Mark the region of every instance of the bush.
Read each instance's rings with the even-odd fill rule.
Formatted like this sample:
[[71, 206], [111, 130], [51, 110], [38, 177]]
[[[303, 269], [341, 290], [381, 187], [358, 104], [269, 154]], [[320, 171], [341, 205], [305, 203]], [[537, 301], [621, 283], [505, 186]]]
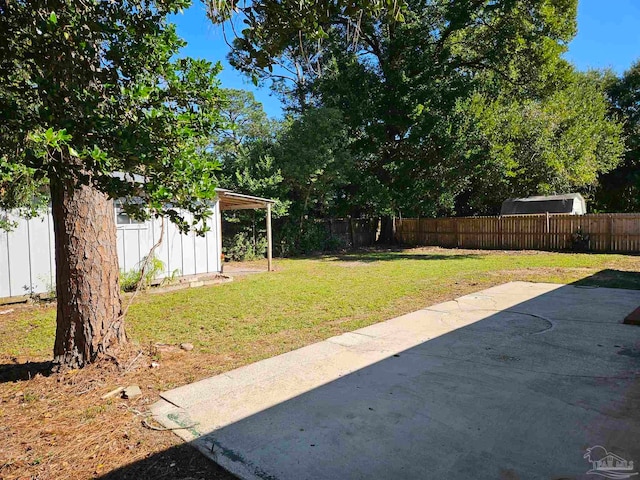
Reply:
[[267, 244], [266, 238], [261, 235], [257, 235], [255, 243], [252, 236], [245, 232], [240, 232], [230, 237], [223, 237], [223, 251], [226, 260], [237, 261], [243, 261], [254, 260], [259, 258], [263, 258], [266, 254]]
[[145, 264], [147, 257], [144, 257], [137, 267], [131, 270], [124, 272], [120, 272], [120, 284], [121, 290], [128, 292], [135, 291], [139, 284], [141, 289], [146, 289], [150, 287], [153, 280], [161, 273], [165, 270], [165, 266], [164, 262], [154, 255], [149, 261], [144, 272], [144, 278], [142, 278], [142, 268]]
[[585, 252], [589, 250], [590, 240], [590, 235], [583, 232], [581, 227], [579, 227], [576, 232], [572, 236], [572, 245], [571, 247], [573, 251], [580, 252]]
[[299, 223], [295, 222], [288, 222], [282, 225], [277, 233], [278, 237], [277, 245], [279, 249], [279, 254], [285, 256], [336, 251], [345, 248], [346, 244], [338, 237], [331, 235], [325, 223], [313, 220], [307, 220], [302, 225], [302, 229]]
[[[273, 233], [274, 237], [274, 254], [283, 257], [336, 251], [348, 247], [344, 239], [338, 236], [331, 235], [327, 220], [305, 219], [300, 225], [300, 221], [289, 217], [280, 217], [274, 221]], [[223, 227], [223, 231], [231, 233], [223, 236], [223, 252], [226, 260], [237, 261], [253, 260], [265, 257], [267, 245], [265, 230], [255, 228], [255, 224], [245, 220], [229, 222]]]

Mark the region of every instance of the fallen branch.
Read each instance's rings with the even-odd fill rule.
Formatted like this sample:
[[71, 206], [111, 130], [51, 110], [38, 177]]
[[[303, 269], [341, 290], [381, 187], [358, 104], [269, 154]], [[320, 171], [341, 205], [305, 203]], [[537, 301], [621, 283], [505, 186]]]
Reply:
[[117, 395], [124, 391], [125, 387], [119, 387], [105, 394], [101, 397], [102, 400], [107, 399]]
[[124, 373], [127, 373], [133, 366], [137, 361], [143, 354], [143, 353], [141, 350], [136, 357], [131, 361], [129, 365], [125, 368]]

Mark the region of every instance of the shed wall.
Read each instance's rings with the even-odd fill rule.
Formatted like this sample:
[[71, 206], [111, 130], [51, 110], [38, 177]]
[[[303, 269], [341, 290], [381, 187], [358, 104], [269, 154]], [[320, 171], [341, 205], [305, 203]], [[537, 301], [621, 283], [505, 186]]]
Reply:
[[[50, 212], [37, 218], [27, 219], [8, 214], [9, 219], [17, 222], [17, 227], [9, 232], [0, 231], [0, 298], [11, 297], [50, 292], [55, 286], [55, 253], [52, 218]], [[158, 278], [174, 275], [179, 276], [220, 272], [220, 258], [219, 239], [221, 235], [218, 219], [220, 212], [216, 201], [211, 217], [208, 222], [211, 230], [203, 236], [197, 236], [194, 232], [184, 235], [166, 218], [162, 244], [156, 251], [156, 256], [164, 262], [165, 270]], [[140, 224], [117, 225], [118, 259], [121, 271], [128, 271], [137, 268], [159, 238], [162, 230], [162, 219], [153, 219]]]

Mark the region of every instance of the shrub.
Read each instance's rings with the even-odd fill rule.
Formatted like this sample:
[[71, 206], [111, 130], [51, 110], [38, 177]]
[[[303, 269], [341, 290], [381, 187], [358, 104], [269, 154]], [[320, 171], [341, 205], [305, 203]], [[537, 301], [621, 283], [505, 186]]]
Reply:
[[324, 222], [309, 219], [303, 222], [302, 226], [297, 222], [288, 222], [282, 225], [277, 233], [278, 237], [277, 245], [280, 256], [285, 256], [336, 251], [345, 248], [346, 244], [338, 237], [332, 235]]
[[578, 227], [577, 231], [572, 235], [572, 239], [571, 246], [572, 250], [578, 252], [585, 252], [589, 250], [590, 240], [590, 235], [583, 232], [581, 227]]
[[242, 261], [253, 260], [264, 257], [266, 253], [267, 243], [266, 238], [259, 234], [254, 241], [253, 237], [246, 232], [240, 232], [230, 237], [223, 238], [223, 252], [226, 259], [234, 261]]
[[120, 273], [120, 282], [121, 290], [128, 292], [136, 290], [139, 284], [141, 289], [146, 289], [150, 287], [153, 280], [161, 273], [165, 270], [165, 266], [164, 262], [154, 255], [149, 260], [144, 273], [144, 278], [142, 278], [142, 268], [147, 260], [145, 256], [140, 262], [136, 268], [125, 272], [124, 271]]

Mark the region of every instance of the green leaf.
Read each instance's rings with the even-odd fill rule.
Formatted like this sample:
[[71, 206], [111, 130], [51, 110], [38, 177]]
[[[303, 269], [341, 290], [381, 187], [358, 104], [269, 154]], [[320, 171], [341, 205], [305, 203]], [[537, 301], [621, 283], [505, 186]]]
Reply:
[[57, 16], [55, 13], [56, 12], [51, 12], [48, 20], [50, 21], [48, 22], [54, 25], [57, 25], [58, 21]]

